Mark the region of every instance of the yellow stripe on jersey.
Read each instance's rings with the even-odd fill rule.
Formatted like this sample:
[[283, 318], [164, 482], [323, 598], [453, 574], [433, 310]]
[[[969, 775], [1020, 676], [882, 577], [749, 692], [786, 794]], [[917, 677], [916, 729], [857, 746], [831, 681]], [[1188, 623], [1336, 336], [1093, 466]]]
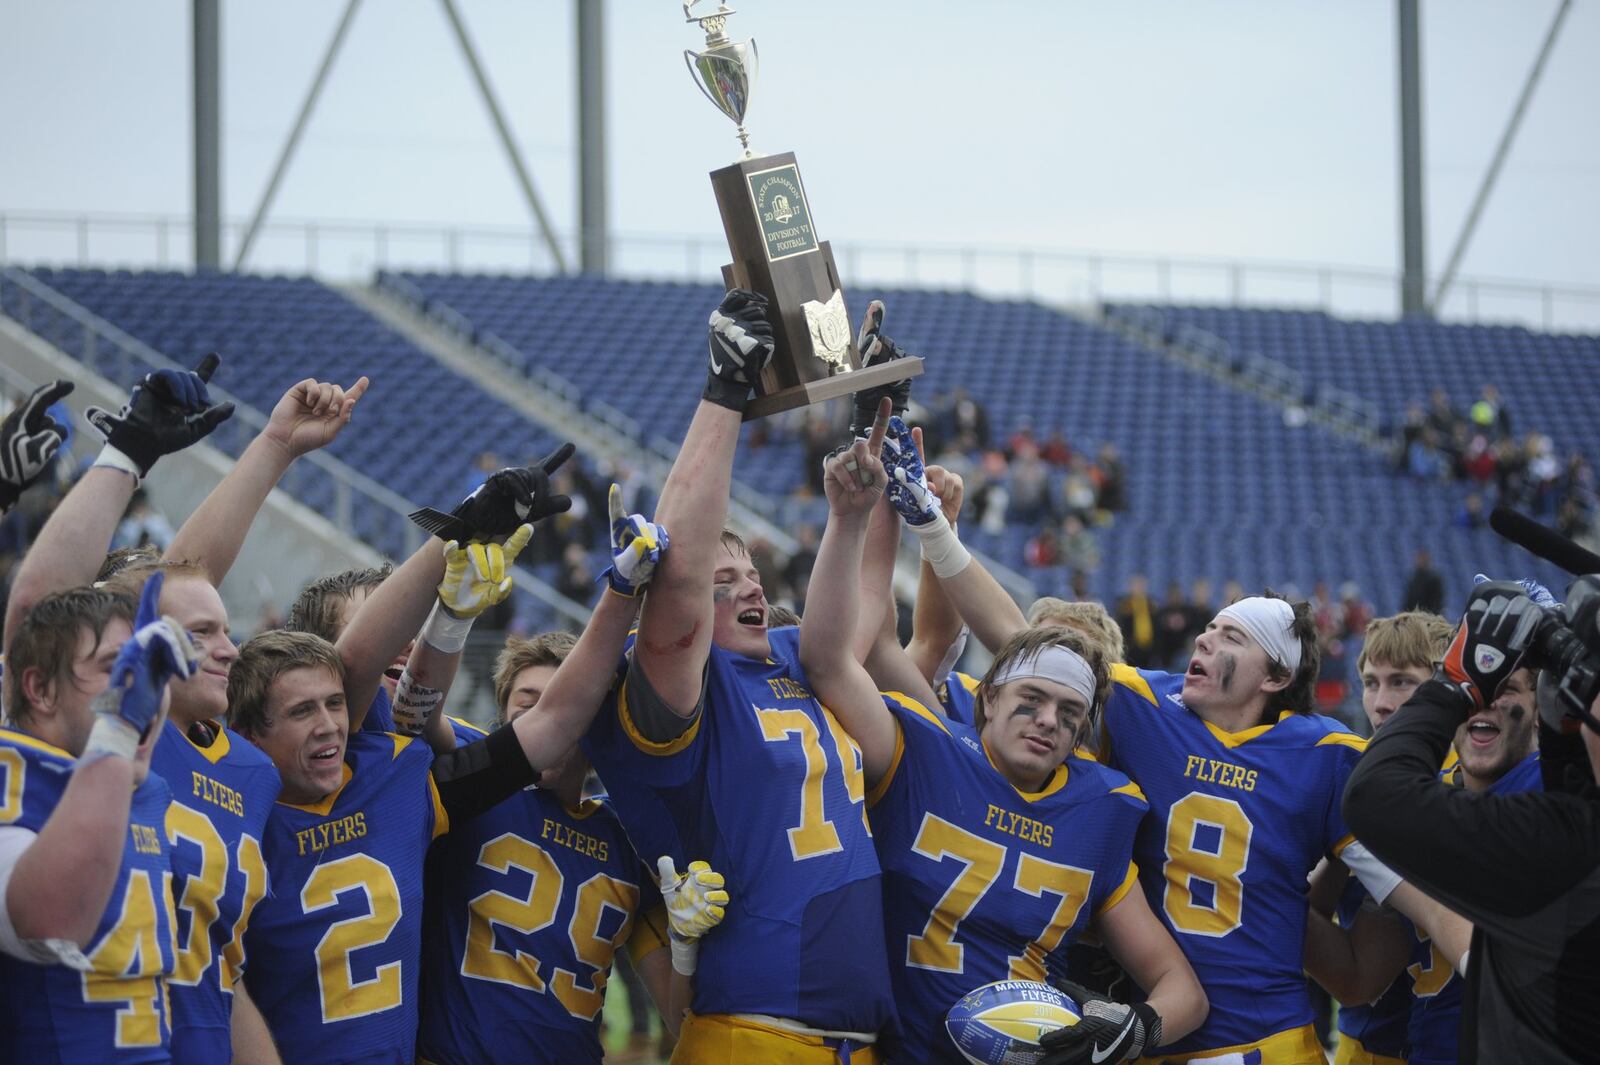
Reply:
[[1369, 741], [1355, 734], [1344, 732], [1331, 732], [1317, 741], [1316, 746], [1339, 745], [1349, 747], [1359, 752], [1365, 750]]
[[1153, 705], [1157, 705], [1157, 699], [1148, 682], [1135, 668], [1121, 663], [1112, 663], [1109, 668], [1111, 681], [1135, 692], [1143, 697]]
[[[185, 740], [203, 757], [213, 764], [219, 763], [229, 752], [231, 748], [231, 743], [226, 730], [217, 724], [217, 730], [209, 745], [203, 746], [195, 741], [187, 729], [179, 729]], [[202, 727], [211, 723], [202, 723]]]
[[450, 830], [449, 818], [448, 813], [442, 803], [442, 799], [436, 783], [430, 770], [427, 776], [427, 783], [430, 799], [434, 813], [434, 821], [431, 839], [436, 839]]
[[1334, 844], [1331, 850], [1332, 855], [1337, 859], [1347, 847], [1356, 840], [1353, 834], [1347, 834]]
[[953, 672], [951, 675], [957, 678], [963, 687], [971, 694], [975, 695], [981, 683], [981, 679], [959, 672]]
[[75, 758], [72, 754], [60, 748], [27, 734], [8, 727], [0, 727], [0, 739], [23, 746], [46, 752], [69, 760]]
[[1130, 780], [1127, 784], [1118, 787], [1111, 790], [1110, 794], [1122, 794], [1131, 796], [1145, 802], [1149, 802], [1146, 797], [1138, 785]]
[[[1054, 770], [1041, 789], [1035, 792], [1026, 792], [1014, 785], [1011, 785], [1018, 795], [1026, 801], [1032, 803], [1056, 793], [1066, 785], [1069, 776], [1067, 764], [1063, 763]], [[1005, 775], [995, 761], [986, 741], [983, 741], [983, 750], [991, 765], [998, 774]]]
[[340, 785], [318, 802], [307, 804], [296, 804], [278, 800], [280, 804], [312, 814], [325, 815], [329, 814], [334, 803], [344, 788], [352, 779], [353, 773], [347, 761], [342, 766], [342, 775]]
[[949, 729], [943, 716], [929, 709], [913, 698], [901, 692], [895, 691], [886, 691], [879, 694], [895, 699], [906, 709], [911, 711], [938, 727], [948, 735]]
[[1334, 1065], [1406, 1065], [1404, 1059], [1374, 1053], [1366, 1049], [1357, 1038], [1341, 1032], [1339, 1036]]
[[1106, 913], [1121, 902], [1138, 883], [1138, 870], [1136, 864], [1130, 861], [1127, 873], [1123, 881], [1107, 898], [1096, 912], [1096, 916]]
[[[625, 678], [619, 687], [617, 699], [617, 713], [624, 732], [639, 750], [647, 754], [664, 757], [678, 753], [688, 747], [695, 740], [705, 709], [703, 704], [684, 733], [672, 740], [662, 743], [651, 741], [642, 734], [632, 720], [628, 707], [628, 693], [627, 682]], [[706, 695], [702, 691], [702, 702]]]
[[387, 733], [393, 744], [393, 752], [391, 756], [392, 760], [397, 759], [400, 753], [413, 742], [413, 738], [395, 733]]
[[1252, 1043], [1198, 1051], [1180, 1055], [1167, 1051], [1156, 1056], [1138, 1059], [1138, 1065], [1186, 1065], [1190, 1062], [1220, 1057], [1224, 1055], [1244, 1055], [1252, 1051], [1260, 1051], [1260, 1060], [1271, 1065], [1326, 1065], [1327, 1059], [1312, 1025], [1306, 1024], [1268, 1037]]
[[866, 805], [869, 810], [880, 801], [890, 786], [901, 764], [905, 750], [903, 728], [897, 719], [895, 723], [895, 747], [890, 763], [881, 778], [866, 795]]
[[635, 964], [654, 951], [668, 945], [667, 915], [664, 903], [659, 903], [647, 911], [641, 910], [634, 916], [634, 923], [624, 947]]

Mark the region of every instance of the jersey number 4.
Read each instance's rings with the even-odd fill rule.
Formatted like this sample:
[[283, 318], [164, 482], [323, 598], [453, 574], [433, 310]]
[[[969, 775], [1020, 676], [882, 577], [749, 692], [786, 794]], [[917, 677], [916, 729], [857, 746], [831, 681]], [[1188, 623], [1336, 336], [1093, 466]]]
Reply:
[[[792, 856], [796, 861], [841, 851], [843, 846], [834, 821], [826, 816], [824, 786], [829, 767], [817, 722], [801, 709], [758, 709], [758, 716], [764, 740], [770, 743], [788, 742], [795, 737], [799, 739], [804, 758], [806, 773], [801, 787], [799, 824], [787, 830]], [[831, 713], [824, 710], [826, 722], [843, 774], [847, 797], [853, 809], [859, 806], [861, 820], [866, 828], [865, 782], [859, 749]]]

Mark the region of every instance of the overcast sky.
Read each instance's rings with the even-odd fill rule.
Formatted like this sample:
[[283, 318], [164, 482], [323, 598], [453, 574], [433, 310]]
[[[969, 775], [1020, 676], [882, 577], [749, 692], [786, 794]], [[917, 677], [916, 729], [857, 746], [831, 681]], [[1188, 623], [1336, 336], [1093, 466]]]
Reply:
[[[758, 39], [763, 64], [747, 122], [758, 149], [797, 151], [820, 234], [839, 243], [1019, 246], [1325, 262], [1392, 270], [1398, 263], [1396, 4], [1391, 0], [740, 0], [730, 32]], [[0, 0], [0, 210], [185, 214], [191, 207], [190, 4], [184, 0]], [[274, 208], [276, 217], [524, 224], [529, 217], [436, 0], [366, 0]], [[698, 95], [679, 54], [704, 40], [672, 0], [606, 0], [609, 161], [612, 227], [618, 234], [720, 234], [706, 173], [737, 155], [732, 124]], [[1466, 274], [1600, 285], [1599, 4], [1575, 6], [1463, 267]], [[1440, 269], [1557, 4], [1553, 0], [1423, 0], [1428, 265]], [[229, 217], [251, 213], [340, 12], [340, 0], [223, 0], [223, 203]], [[571, 0], [458, 0], [543, 196], [563, 230], [576, 223], [576, 117]], [[12, 257], [49, 253], [14, 227], [7, 248]], [[268, 264], [301, 254], [287, 241], [262, 250]], [[137, 254], [115, 240], [99, 244], [101, 255]]]

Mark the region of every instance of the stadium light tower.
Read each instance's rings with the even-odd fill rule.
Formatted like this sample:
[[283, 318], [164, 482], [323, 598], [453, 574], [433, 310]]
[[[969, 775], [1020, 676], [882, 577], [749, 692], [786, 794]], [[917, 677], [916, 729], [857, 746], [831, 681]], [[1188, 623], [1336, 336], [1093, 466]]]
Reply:
[[579, 234], [580, 268], [584, 273], [606, 274], [608, 263], [605, 100], [604, 94], [604, 0], [574, 0], [577, 41], [577, 73], [579, 164]]
[[197, 268], [217, 268], [221, 267], [220, 34], [220, 0], [192, 0], [193, 67], [194, 259]]
[[1419, 0], [1397, 0], [1398, 38], [1401, 186], [1401, 235], [1402, 241], [1401, 314], [1408, 316], [1428, 313], [1426, 290], [1422, 133]]

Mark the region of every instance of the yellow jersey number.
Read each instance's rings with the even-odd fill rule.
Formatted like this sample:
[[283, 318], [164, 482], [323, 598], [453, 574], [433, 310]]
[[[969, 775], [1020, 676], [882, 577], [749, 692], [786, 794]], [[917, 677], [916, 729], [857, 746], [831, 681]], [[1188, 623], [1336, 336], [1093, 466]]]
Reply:
[[[1232, 799], [1192, 792], [1171, 806], [1168, 819], [1163, 907], [1173, 926], [1181, 932], [1219, 938], [1238, 928], [1242, 922], [1243, 886], [1241, 876], [1247, 866], [1253, 827], [1239, 803]], [[1195, 883], [1210, 885], [1210, 904], [1195, 899]], [[1199, 842], [1201, 828], [1216, 832], [1215, 849]]]
[[[960, 865], [959, 871], [932, 911], [921, 933], [907, 937], [906, 964], [913, 967], [958, 973], [964, 971], [964, 945], [957, 940], [960, 925], [999, 879], [1007, 858], [1007, 847], [972, 833], [930, 813], [925, 814], [912, 851], [940, 864], [951, 858]], [[1058, 947], [1088, 899], [1094, 872], [1053, 862], [1020, 851], [1010, 889], [1037, 897], [1058, 896], [1053, 914], [1037, 937], [1027, 944], [1022, 954], [1009, 957], [1009, 978], [1042, 981], [1046, 976], [1045, 957]]]

